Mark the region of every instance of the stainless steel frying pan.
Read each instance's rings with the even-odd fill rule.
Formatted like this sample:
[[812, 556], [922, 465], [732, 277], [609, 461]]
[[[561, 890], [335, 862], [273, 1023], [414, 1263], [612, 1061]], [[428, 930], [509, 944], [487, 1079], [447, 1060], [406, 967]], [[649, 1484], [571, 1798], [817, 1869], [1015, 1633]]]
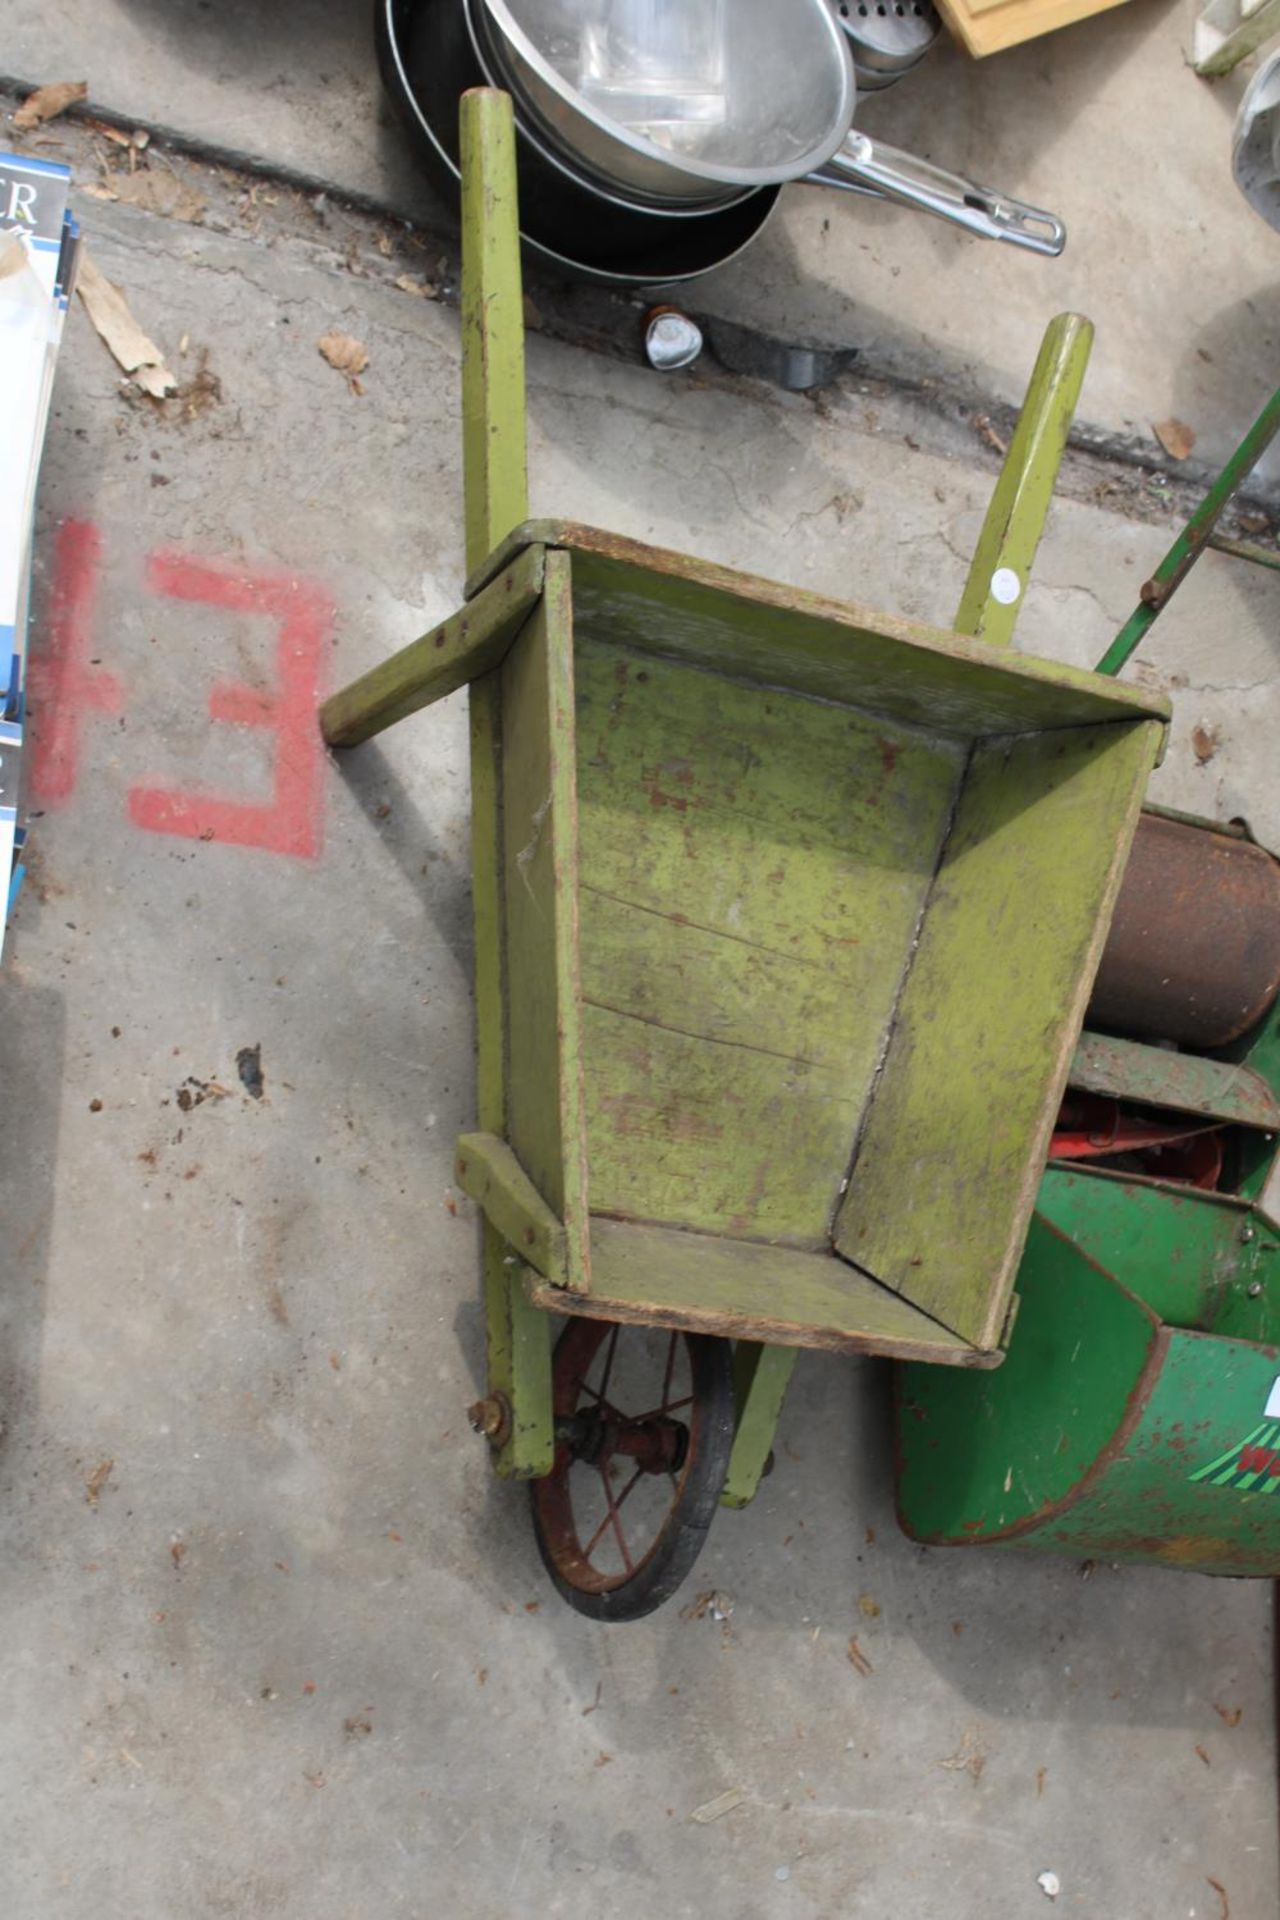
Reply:
[[760, 187], [800, 178], [867, 191], [922, 209], [978, 234], [1051, 256], [1061, 252], [1067, 235], [1058, 217], [852, 131], [857, 86], [848, 42], [827, 0], [474, 0], [474, 19], [483, 58], [547, 140], [595, 181], [652, 207], [712, 209]]

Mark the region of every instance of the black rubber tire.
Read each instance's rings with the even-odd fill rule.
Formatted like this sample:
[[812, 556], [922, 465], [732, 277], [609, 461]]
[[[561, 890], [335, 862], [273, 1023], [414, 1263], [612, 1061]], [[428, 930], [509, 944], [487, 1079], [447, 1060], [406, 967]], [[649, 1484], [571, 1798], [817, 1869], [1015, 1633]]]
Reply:
[[[540, 1555], [557, 1592], [572, 1608], [592, 1620], [621, 1622], [639, 1619], [659, 1608], [684, 1583], [700, 1553], [717, 1510], [729, 1468], [735, 1421], [731, 1341], [713, 1336], [683, 1333], [690, 1371], [693, 1406], [690, 1417], [691, 1442], [680, 1485], [670, 1513], [654, 1543], [631, 1577], [599, 1590], [573, 1582], [555, 1552], [550, 1501], [563, 1460], [559, 1449], [554, 1474], [530, 1483], [531, 1511]], [[555, 1361], [559, 1361], [583, 1322], [571, 1319], [557, 1343]], [[557, 1405], [557, 1414], [576, 1410]], [[630, 1331], [623, 1325], [621, 1339]]]

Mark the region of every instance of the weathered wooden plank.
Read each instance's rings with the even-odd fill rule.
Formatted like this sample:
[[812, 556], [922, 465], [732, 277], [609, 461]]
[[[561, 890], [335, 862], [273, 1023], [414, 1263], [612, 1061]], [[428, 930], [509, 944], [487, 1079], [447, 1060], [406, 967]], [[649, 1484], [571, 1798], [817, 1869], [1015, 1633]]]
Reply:
[[544, 549], [535, 546], [525, 550], [476, 597], [458, 612], [329, 698], [322, 706], [320, 715], [322, 735], [331, 748], [353, 747], [497, 666], [542, 591]]
[[473, 570], [527, 514], [527, 479], [523, 301], [520, 264], [513, 112], [510, 95], [490, 89], [472, 89], [460, 101], [461, 206], [464, 246], [460, 307], [463, 353], [462, 403], [467, 570]]
[[728, 1472], [720, 1503], [735, 1510], [747, 1506], [756, 1493], [773, 1445], [778, 1420], [798, 1354], [796, 1347], [764, 1346], [751, 1340], [738, 1340], [734, 1353], [734, 1378], [736, 1425]]
[[502, 892], [501, 801], [501, 693], [499, 672], [495, 669], [471, 686], [469, 700], [472, 884], [474, 936], [474, 978], [477, 1067], [477, 1114], [482, 1129], [501, 1135], [506, 1131], [504, 1040], [505, 970], [505, 925]]
[[487, 1219], [528, 1264], [557, 1285], [565, 1284], [566, 1253], [564, 1228], [537, 1190], [508, 1145], [496, 1135], [473, 1132], [459, 1137], [455, 1160], [455, 1171], [459, 1186], [481, 1207]]
[[1266, 1130], [1280, 1130], [1280, 1103], [1265, 1081], [1248, 1067], [1105, 1035], [1084, 1032], [1077, 1045], [1068, 1078], [1071, 1087], [1174, 1111], [1219, 1118]]
[[995, 1365], [1001, 1355], [979, 1353], [906, 1301], [838, 1257], [594, 1217], [592, 1223], [592, 1288], [589, 1295], [572, 1295], [527, 1272], [526, 1281], [534, 1304], [611, 1320], [674, 1327], [782, 1345], [925, 1359], [948, 1365]]
[[587, 642], [576, 649], [582, 884], [582, 960], [592, 1204], [597, 1211], [797, 1244], [824, 1244], [962, 770], [963, 749], [800, 696], [748, 687], [668, 662]]
[[858, 1150], [835, 1238], [841, 1251], [974, 1344], [985, 1349], [997, 1342], [1055, 1119], [1160, 732], [1153, 722], [985, 742], [974, 753]]
[[548, 555], [542, 600], [508, 654], [501, 672], [503, 711], [503, 898], [507, 947], [506, 982], [507, 1140], [565, 1232], [565, 1284], [585, 1288], [588, 1276], [586, 1140], [583, 1116], [581, 1009], [577, 905], [578, 857], [570, 558]]
[[575, 608], [578, 631], [613, 643], [680, 658], [755, 684], [785, 686], [939, 732], [968, 738], [1147, 716], [1167, 720], [1170, 708], [1162, 694], [1103, 679], [1085, 670], [985, 644], [853, 603], [841, 602], [568, 522], [543, 520], [519, 526], [468, 583], [469, 594], [530, 542], [569, 549], [575, 553]]
[[634, 1219], [663, 1221], [704, 1231], [819, 1248], [826, 1243], [835, 1200], [865, 1095], [865, 1085], [849, 1088], [837, 1069], [814, 1067], [756, 1049], [717, 1044], [590, 1006], [585, 1007], [586, 1103], [593, 1204], [599, 1209]]
[[[507, 1106], [504, 1048], [505, 920], [502, 897], [501, 830], [500, 675], [496, 668], [470, 687], [470, 727], [478, 1117], [482, 1128], [499, 1135], [505, 1130]], [[486, 1218], [481, 1228], [482, 1294], [485, 1308], [488, 1392], [502, 1395], [512, 1410], [511, 1431], [492, 1459], [500, 1477], [535, 1478], [550, 1472], [554, 1456], [551, 1378], [552, 1322], [530, 1302], [504, 1235]]]

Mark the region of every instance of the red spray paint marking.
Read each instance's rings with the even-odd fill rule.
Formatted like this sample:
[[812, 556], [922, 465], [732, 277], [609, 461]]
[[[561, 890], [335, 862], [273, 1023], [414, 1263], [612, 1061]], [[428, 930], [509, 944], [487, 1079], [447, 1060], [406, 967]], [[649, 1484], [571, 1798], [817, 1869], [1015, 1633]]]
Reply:
[[48, 807], [62, 804], [70, 798], [77, 782], [83, 719], [88, 714], [119, 714], [123, 702], [118, 677], [90, 663], [91, 636], [101, 564], [102, 536], [92, 523], [68, 519], [59, 527], [55, 541], [53, 583], [48, 623], [43, 645], [28, 660], [27, 676], [32, 718], [31, 798]]
[[332, 628], [333, 606], [324, 591], [293, 576], [232, 571], [178, 554], [157, 553], [147, 560], [147, 584], [160, 596], [273, 618], [278, 624], [276, 691], [266, 695], [240, 681], [217, 683], [209, 690], [209, 714], [216, 721], [273, 730], [277, 735], [273, 797], [268, 803], [251, 803], [181, 789], [135, 786], [128, 795], [129, 819], [150, 832], [250, 846], [303, 858], [316, 857], [321, 847], [325, 759], [317, 718], [324, 642]]

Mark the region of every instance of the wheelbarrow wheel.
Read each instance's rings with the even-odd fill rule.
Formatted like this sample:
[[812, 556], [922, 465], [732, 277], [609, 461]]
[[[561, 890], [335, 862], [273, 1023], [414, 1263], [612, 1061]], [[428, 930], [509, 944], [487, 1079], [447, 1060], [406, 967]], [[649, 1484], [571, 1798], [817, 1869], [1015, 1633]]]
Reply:
[[534, 1528], [543, 1561], [559, 1593], [575, 1609], [594, 1620], [637, 1620], [660, 1606], [685, 1580], [702, 1548], [726, 1480], [734, 1430], [734, 1400], [730, 1342], [716, 1337], [576, 1318], [569, 1321], [556, 1346], [552, 1370], [556, 1447], [552, 1473], [530, 1484]]

